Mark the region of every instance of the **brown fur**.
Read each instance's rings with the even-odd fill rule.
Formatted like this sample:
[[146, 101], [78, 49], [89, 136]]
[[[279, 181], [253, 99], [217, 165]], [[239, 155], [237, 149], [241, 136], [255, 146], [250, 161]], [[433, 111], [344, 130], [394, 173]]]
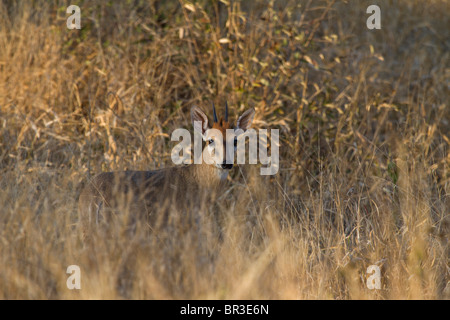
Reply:
[[111, 218], [111, 210], [123, 211], [132, 215], [130, 223], [141, 218], [147, 219], [149, 223], [153, 225], [157, 223], [165, 224], [168, 217], [155, 217], [153, 213], [160, 210], [164, 205], [177, 204], [178, 209], [182, 209], [187, 206], [191, 206], [194, 198], [213, 195], [220, 185], [221, 181], [214, 167], [203, 163], [199, 165], [178, 166], [152, 171], [140, 171], [106, 172], [99, 174], [89, 181], [81, 193], [79, 200], [79, 214], [83, 229], [84, 237], [92, 226], [104, 223], [109, 223]]

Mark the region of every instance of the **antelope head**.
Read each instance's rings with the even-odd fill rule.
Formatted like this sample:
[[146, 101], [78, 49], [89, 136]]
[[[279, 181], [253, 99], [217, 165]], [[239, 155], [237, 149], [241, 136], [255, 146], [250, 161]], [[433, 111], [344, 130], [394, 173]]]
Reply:
[[[215, 107], [213, 102], [212, 108], [213, 110], [213, 121], [212, 126], [209, 125], [208, 118], [204, 112], [198, 107], [194, 106], [191, 110], [191, 119], [194, 126], [194, 130], [201, 134], [202, 138], [205, 142], [210, 155], [215, 159], [213, 164], [218, 171], [219, 175], [222, 179], [226, 178], [228, 171], [233, 168], [234, 158], [229, 155], [235, 154], [237, 143], [237, 137], [251, 127], [255, 112], [253, 108], [250, 109], [244, 112], [238, 119], [235, 126], [231, 125], [228, 118], [228, 105], [226, 102], [224, 117], [218, 119]], [[234, 150], [227, 150], [227, 146], [234, 146]], [[233, 162], [226, 161], [228, 151], [228, 159], [233, 159]]]

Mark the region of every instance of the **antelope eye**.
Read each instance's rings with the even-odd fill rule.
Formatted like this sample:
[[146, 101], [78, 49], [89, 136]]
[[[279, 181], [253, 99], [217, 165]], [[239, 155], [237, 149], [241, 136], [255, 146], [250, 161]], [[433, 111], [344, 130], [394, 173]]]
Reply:
[[215, 141], [214, 140], [210, 138], [209, 140], [208, 138], [208, 143], [211, 144]]

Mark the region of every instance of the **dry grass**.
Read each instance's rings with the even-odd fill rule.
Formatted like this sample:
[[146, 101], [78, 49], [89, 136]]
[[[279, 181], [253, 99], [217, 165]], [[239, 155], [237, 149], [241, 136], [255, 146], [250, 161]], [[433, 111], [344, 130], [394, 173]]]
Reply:
[[[81, 8], [83, 30], [66, 30], [66, 4], [46, 1], [0, 1], [0, 299], [184, 298], [257, 299], [449, 299], [450, 176], [449, 171], [449, 1], [429, 0], [375, 1], [382, 9], [382, 30], [367, 30], [366, 25], [368, 1], [262, 1], [219, 3], [199, 0], [194, 6], [184, 1], [77, 1]], [[227, 99], [235, 115], [250, 107], [256, 107], [255, 128], [280, 128], [280, 171], [275, 177], [260, 177], [254, 165], [236, 169], [224, 195], [215, 203], [203, 203], [201, 230], [186, 230], [183, 225], [157, 236], [142, 231], [130, 239], [118, 229], [112, 237], [94, 233], [94, 246], [84, 246], [77, 231], [76, 203], [81, 183], [89, 174], [120, 169], [152, 169], [170, 165], [170, 132], [179, 127], [191, 128], [188, 115], [191, 105], [223, 105]], [[67, 290], [65, 268], [74, 263], [82, 269], [82, 290]], [[366, 268], [374, 263], [382, 269], [382, 290], [366, 289]]]

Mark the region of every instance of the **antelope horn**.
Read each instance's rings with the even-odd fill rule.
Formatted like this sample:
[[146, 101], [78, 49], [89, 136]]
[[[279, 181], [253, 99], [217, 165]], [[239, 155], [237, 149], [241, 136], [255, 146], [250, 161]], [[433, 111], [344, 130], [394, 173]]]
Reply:
[[228, 122], [228, 104], [226, 100], [225, 113], [225, 122]]
[[214, 102], [212, 103], [213, 107], [213, 111], [214, 121], [216, 124], [218, 121], [215, 108]]

